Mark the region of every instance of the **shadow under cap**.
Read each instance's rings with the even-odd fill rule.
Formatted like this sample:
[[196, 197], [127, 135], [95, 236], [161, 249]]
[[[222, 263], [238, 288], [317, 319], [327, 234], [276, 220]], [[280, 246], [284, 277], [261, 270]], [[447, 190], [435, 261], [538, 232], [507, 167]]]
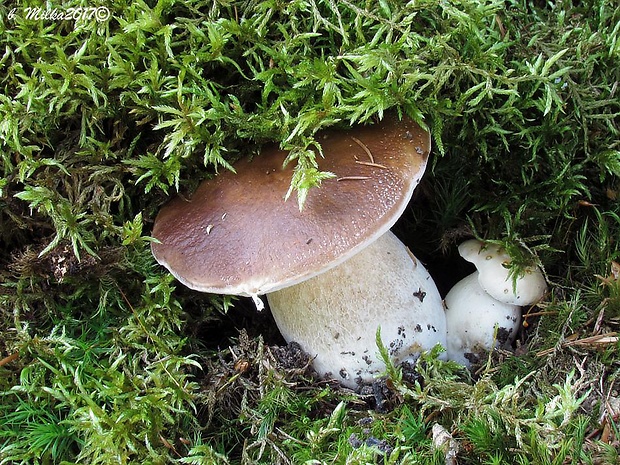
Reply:
[[424, 172], [430, 149], [430, 135], [411, 119], [400, 121], [392, 114], [376, 125], [358, 127], [344, 131], [325, 131], [317, 134], [316, 139], [322, 146], [324, 157], [315, 157], [320, 170], [334, 173], [335, 177], [323, 181], [320, 187], [310, 189], [302, 212], [296, 202], [284, 200], [293, 175], [294, 162], [282, 167], [288, 153], [273, 146], [266, 147], [259, 156], [237, 162], [234, 166], [236, 173], [226, 171], [200, 185], [189, 201], [178, 196], [164, 206], [156, 218], [152, 235], [161, 242], [152, 244], [152, 252], [158, 262], [168, 268], [177, 279], [190, 288], [204, 292], [250, 296], [272, 292], [296, 284], [319, 274], [349, 258], [388, 230], [403, 212]]

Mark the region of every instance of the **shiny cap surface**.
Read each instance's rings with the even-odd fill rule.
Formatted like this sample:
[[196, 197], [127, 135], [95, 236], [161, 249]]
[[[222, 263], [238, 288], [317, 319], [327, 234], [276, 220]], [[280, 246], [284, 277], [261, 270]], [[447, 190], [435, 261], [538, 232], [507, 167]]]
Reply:
[[284, 200], [292, 179], [294, 162], [283, 168], [287, 153], [274, 147], [267, 147], [252, 160], [241, 160], [234, 165], [237, 174], [227, 171], [203, 182], [189, 200], [177, 197], [164, 206], [157, 216], [152, 234], [160, 243], [152, 243], [152, 251], [158, 262], [168, 268], [177, 279], [188, 287], [204, 292], [250, 296], [268, 293], [303, 281], [319, 274], [349, 258], [388, 230], [402, 214], [424, 172], [430, 149], [430, 135], [411, 120], [387, 116], [381, 123], [344, 130], [320, 132], [315, 137], [322, 147], [324, 157], [316, 156], [320, 170], [334, 173], [336, 177], [322, 181], [321, 187], [310, 189], [302, 211], [294, 199]]

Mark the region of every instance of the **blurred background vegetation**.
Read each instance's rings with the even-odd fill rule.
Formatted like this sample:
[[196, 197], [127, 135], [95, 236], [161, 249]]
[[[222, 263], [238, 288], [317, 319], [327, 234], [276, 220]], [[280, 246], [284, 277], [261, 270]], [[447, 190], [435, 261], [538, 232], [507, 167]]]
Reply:
[[[620, 12], [616, 0], [555, 1], [231, 0], [3, 2], [0, 12], [0, 463], [191, 463], [448, 463], [430, 438], [433, 424], [442, 425], [459, 442], [458, 463], [618, 463], [620, 281], [619, 277], [620, 187]], [[443, 292], [466, 272], [455, 254], [456, 244], [472, 235], [504, 244], [518, 265], [534, 261], [544, 268], [552, 289], [541, 306], [529, 310], [515, 354], [493, 353], [488, 364], [472, 375], [431, 355], [410, 374], [391, 366], [389, 379], [372, 393], [355, 394], [312, 378], [304, 360], [283, 346], [267, 314], [257, 315], [245, 301], [196, 293], [180, 286], [151, 258], [149, 232], [157, 211], [172, 194], [190, 195], [199, 182], [272, 141], [290, 151], [289, 161], [297, 166], [292, 185], [301, 200], [322, 176], [316, 162], [315, 133], [325, 127], [372, 123], [391, 110], [425, 123], [433, 137], [432, 162], [396, 232], [429, 267]], [[37, 10], [92, 15], [80, 20], [36, 19]]]

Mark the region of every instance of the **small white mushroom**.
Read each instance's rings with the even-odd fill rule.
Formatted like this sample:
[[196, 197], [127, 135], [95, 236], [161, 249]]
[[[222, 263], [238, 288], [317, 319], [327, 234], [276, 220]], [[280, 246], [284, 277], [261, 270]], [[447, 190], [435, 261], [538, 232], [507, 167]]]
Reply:
[[547, 287], [544, 277], [540, 269], [536, 267], [527, 267], [524, 274], [513, 279], [509, 272], [510, 257], [504, 250], [495, 245], [486, 245], [477, 240], [468, 240], [459, 246], [459, 252], [462, 257], [476, 266], [477, 271], [457, 283], [445, 297], [447, 333], [447, 352], [448, 358], [469, 367], [474, 363], [478, 362], [483, 354], [497, 346], [510, 345], [516, 337], [521, 319], [521, 306], [534, 304], [544, 297]]

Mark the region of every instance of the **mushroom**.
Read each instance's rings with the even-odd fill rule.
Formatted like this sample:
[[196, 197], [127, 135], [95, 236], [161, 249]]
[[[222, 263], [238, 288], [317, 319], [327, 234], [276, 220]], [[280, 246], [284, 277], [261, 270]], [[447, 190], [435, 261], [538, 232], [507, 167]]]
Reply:
[[[317, 160], [318, 168], [336, 175], [309, 192], [302, 211], [295, 203], [284, 201], [293, 173], [293, 167], [282, 165], [288, 153], [270, 146], [253, 160], [241, 160], [234, 165], [237, 174], [228, 171], [203, 182], [189, 200], [177, 197], [162, 208], [156, 219], [152, 234], [158, 241], [152, 244], [153, 255], [183, 284], [198, 291], [252, 297], [260, 310], [262, 302], [258, 296], [293, 287], [340, 266], [383, 236], [402, 214], [423, 174], [430, 149], [430, 135], [412, 120], [388, 116], [380, 123], [344, 131], [326, 131], [316, 135], [326, 157]], [[306, 352], [316, 357], [320, 375], [332, 374], [349, 387], [361, 379], [366, 381], [380, 368], [374, 336], [379, 326], [388, 348], [395, 343], [401, 345], [394, 355], [398, 360], [445, 342], [445, 318], [435, 285], [425, 273], [418, 287], [407, 291], [424, 297], [405, 300], [392, 297], [401, 292], [391, 287], [382, 288], [388, 281], [377, 278], [374, 283], [364, 280], [368, 271], [349, 267], [344, 272], [332, 272], [334, 281], [314, 293], [324, 300], [313, 300], [312, 310], [285, 299], [283, 294], [270, 300], [273, 316], [285, 339], [299, 343]], [[424, 273], [421, 265], [412, 266], [412, 258], [405, 264], [392, 236], [374, 245], [381, 251], [367, 251], [373, 259], [397, 260], [402, 273]], [[319, 330], [335, 341], [364, 341], [372, 347], [338, 348], [340, 352], [353, 351], [360, 360], [352, 361], [350, 353], [336, 364], [333, 353], [326, 360], [334, 360], [332, 365], [321, 365], [322, 354], [338, 345], [327, 346], [324, 338], [315, 338]], [[430, 321], [435, 321], [436, 338], [430, 341], [415, 336], [429, 331]], [[409, 306], [422, 303], [429, 316], [418, 322], [419, 312]], [[333, 300], [327, 296], [337, 285], [345, 299]], [[394, 278], [388, 283], [415, 282], [409, 278]], [[364, 322], [365, 326], [352, 327], [352, 321]], [[373, 369], [362, 370], [368, 360]], [[362, 315], [374, 313], [372, 320]], [[415, 331], [418, 324], [424, 331]]]
[[482, 355], [495, 347], [508, 346], [513, 342], [517, 334], [521, 319], [521, 306], [534, 304], [542, 298], [547, 288], [543, 274], [538, 267], [527, 267], [522, 274], [514, 279], [509, 275], [510, 256], [499, 246], [472, 239], [459, 245], [459, 254], [465, 259], [475, 265], [477, 270], [457, 283], [445, 297], [447, 333], [447, 357], [470, 368], [472, 364], [479, 362]]

